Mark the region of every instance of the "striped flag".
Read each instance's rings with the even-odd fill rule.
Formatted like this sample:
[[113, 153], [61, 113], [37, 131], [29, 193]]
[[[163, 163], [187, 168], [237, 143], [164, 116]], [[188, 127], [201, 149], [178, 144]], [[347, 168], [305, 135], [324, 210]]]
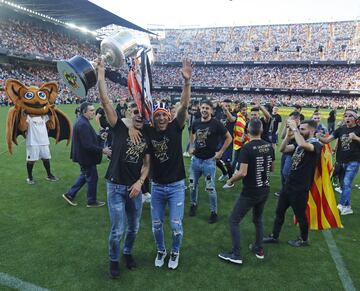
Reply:
[[331, 149], [330, 144], [325, 144], [322, 149], [320, 160], [315, 170], [314, 179], [309, 192], [308, 202], [306, 212], [307, 220], [309, 225], [309, 229], [314, 230], [320, 230], [332, 228], [342, 228], [339, 212], [336, 204], [336, 200], [330, 178], [333, 170]]

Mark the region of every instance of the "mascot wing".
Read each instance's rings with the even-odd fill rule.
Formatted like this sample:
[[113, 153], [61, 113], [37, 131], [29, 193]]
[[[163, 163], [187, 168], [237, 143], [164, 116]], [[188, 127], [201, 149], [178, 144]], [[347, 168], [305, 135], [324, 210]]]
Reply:
[[21, 124], [23, 124], [21, 116], [21, 111], [15, 107], [12, 107], [8, 112], [7, 118], [6, 131], [6, 140], [8, 148], [9, 153], [12, 154], [12, 143], [18, 145], [17, 138], [17, 136], [22, 135], [25, 139], [25, 133], [26, 129], [25, 127], [23, 131], [21, 128]]
[[54, 122], [54, 126], [53, 128], [49, 128], [48, 133], [49, 137], [51, 137], [55, 138], [56, 142], [57, 143], [63, 140], [67, 140], [67, 146], [70, 142], [72, 133], [72, 129], [70, 121], [66, 115], [59, 109], [55, 107], [50, 109]]

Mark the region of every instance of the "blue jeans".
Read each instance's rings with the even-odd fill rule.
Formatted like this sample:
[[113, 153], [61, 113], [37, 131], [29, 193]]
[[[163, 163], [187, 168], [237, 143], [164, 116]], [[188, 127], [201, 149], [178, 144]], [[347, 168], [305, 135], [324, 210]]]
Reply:
[[283, 154], [281, 160], [281, 179], [282, 187], [284, 187], [285, 183], [289, 176], [291, 170], [292, 160], [292, 156], [287, 154]]
[[209, 193], [210, 207], [211, 212], [217, 212], [217, 195], [215, 185], [216, 163], [214, 157], [206, 160], [199, 159], [194, 156], [191, 158], [190, 173], [189, 181], [190, 193], [190, 201], [191, 205], [197, 205], [198, 197], [198, 185], [199, 179], [203, 173], [204, 177], [205, 175], [206, 186], [205, 190]]
[[80, 175], [77, 179], [75, 183], [70, 189], [68, 192], [68, 194], [72, 199], [76, 197], [77, 192], [81, 189], [84, 184], [87, 183], [87, 203], [90, 204], [95, 203], [97, 199], [96, 198], [98, 175], [96, 165], [88, 166], [81, 166], [80, 164]]
[[158, 251], [166, 251], [165, 245], [163, 228], [165, 211], [166, 204], [169, 204], [169, 212], [170, 224], [172, 232], [172, 252], [179, 253], [183, 234], [183, 228], [182, 223], [184, 212], [185, 188], [185, 184], [184, 179], [176, 182], [168, 184], [160, 184], [153, 182], [152, 185], [151, 208], [152, 224], [152, 229]]
[[129, 187], [124, 185], [116, 184], [108, 181], [107, 186], [108, 208], [109, 212], [111, 229], [109, 236], [109, 257], [111, 261], [119, 261], [120, 255], [120, 241], [126, 230], [123, 254], [131, 254], [136, 236], [139, 229], [142, 210], [142, 193], [140, 192], [136, 198], [129, 198]]
[[350, 195], [351, 191], [352, 183], [358, 172], [360, 164], [360, 162], [353, 161], [353, 162], [346, 163], [342, 165], [343, 167], [343, 174], [340, 180], [341, 187], [342, 191], [340, 199], [340, 204], [344, 206], [348, 206], [351, 204], [350, 201]]

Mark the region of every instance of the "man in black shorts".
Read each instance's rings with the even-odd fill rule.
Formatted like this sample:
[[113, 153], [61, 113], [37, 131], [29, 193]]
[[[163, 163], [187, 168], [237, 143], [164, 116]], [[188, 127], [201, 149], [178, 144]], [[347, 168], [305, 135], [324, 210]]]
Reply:
[[244, 145], [241, 150], [239, 158], [240, 168], [238, 172], [226, 182], [230, 185], [243, 178], [243, 189], [233, 209], [229, 220], [233, 247], [232, 252], [228, 253], [221, 253], [218, 255], [221, 259], [238, 264], [242, 264], [242, 258], [240, 254], [240, 239], [239, 224], [249, 210], [253, 208], [253, 220], [256, 230], [256, 238], [255, 243], [250, 245], [251, 251], [260, 259], [264, 259], [264, 252], [262, 247], [263, 233], [262, 213], [269, 193], [269, 173], [273, 170], [274, 152], [271, 144], [261, 139], [262, 127], [262, 123], [258, 118], [254, 118], [249, 122], [248, 131], [250, 138], [250, 142]]

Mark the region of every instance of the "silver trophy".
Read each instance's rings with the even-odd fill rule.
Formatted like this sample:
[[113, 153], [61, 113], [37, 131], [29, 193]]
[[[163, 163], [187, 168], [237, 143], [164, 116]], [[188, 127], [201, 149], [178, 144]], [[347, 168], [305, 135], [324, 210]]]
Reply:
[[[89, 89], [96, 85], [97, 81], [97, 76], [96, 71], [91, 62], [82, 57], [77, 55], [68, 60], [57, 61], [57, 70], [65, 84], [69, 87], [72, 92], [81, 98], [85, 98]], [[102, 57], [105, 57], [106, 64], [117, 68], [122, 66], [125, 62], [126, 58], [132, 57], [136, 55], [138, 51], [138, 45], [133, 34], [127, 31], [123, 31], [106, 38], [101, 42], [100, 49]]]

